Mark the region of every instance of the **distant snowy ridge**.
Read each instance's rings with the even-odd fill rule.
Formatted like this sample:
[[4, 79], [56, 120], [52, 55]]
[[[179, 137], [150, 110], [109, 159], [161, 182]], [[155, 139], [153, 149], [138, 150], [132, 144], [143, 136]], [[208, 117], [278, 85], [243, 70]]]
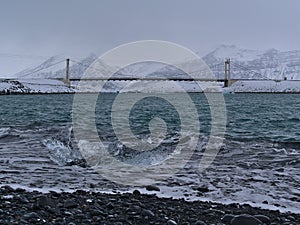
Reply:
[[[23, 70], [15, 74], [14, 77], [19, 78], [33, 78], [37, 79], [39, 78], [43, 79], [48, 78], [59, 78], [58, 72], [57, 70], [61, 69], [63, 66], [62, 62], [64, 61], [64, 57], [62, 56], [55, 56], [51, 57], [39, 65], [35, 67]], [[59, 66], [58, 64], [59, 62]]]
[[[271, 49], [263, 51], [251, 50], [239, 48], [233, 45], [222, 45], [202, 58], [211, 69], [217, 78], [224, 78], [224, 61], [228, 58], [232, 60], [231, 75], [233, 78], [252, 79], [271, 79], [282, 80], [285, 78], [289, 80], [300, 80], [300, 51], [291, 51], [281, 52], [275, 49]], [[55, 56], [50, 58], [35, 68], [25, 70], [15, 74], [15, 77], [20, 78], [64, 78], [66, 73], [65, 68], [65, 64], [61, 61], [66, 60], [61, 56]], [[176, 68], [156, 63], [140, 63], [122, 69], [118, 72], [118, 76], [129, 77], [135, 76], [139, 77], [150, 76], [157, 76], [176, 77], [181, 76]], [[96, 54], [92, 54], [87, 57], [77, 62], [72, 61], [70, 65], [70, 74], [71, 78], [81, 78], [86, 72], [87, 68], [90, 68], [88, 76], [107, 76], [111, 70], [111, 67], [100, 60], [97, 60]], [[198, 67], [193, 61], [186, 60], [185, 64], [188, 64], [189, 68]], [[58, 62], [62, 62], [58, 65], [50, 66]], [[244, 70], [235, 65], [245, 68]]]
[[[266, 79], [281, 80], [285, 79], [292, 80], [300, 80], [300, 50], [295, 51], [291, 51], [281, 52], [275, 49], [271, 49], [264, 51], [260, 51], [244, 49], [239, 48], [233, 45], [230, 46], [226, 45], [221, 45], [217, 49], [203, 57], [203, 60], [210, 66], [217, 77], [224, 77], [224, 67], [221, 66], [216, 68], [212, 66], [218, 63], [224, 63], [225, 59], [230, 58], [232, 63], [231, 70], [231, 75], [233, 78], [254, 79]], [[233, 65], [235, 64], [245, 68], [241, 69]], [[250, 71], [254, 71], [256, 73], [250, 72]], [[249, 69], [249, 71], [246, 70], [244, 69]]]

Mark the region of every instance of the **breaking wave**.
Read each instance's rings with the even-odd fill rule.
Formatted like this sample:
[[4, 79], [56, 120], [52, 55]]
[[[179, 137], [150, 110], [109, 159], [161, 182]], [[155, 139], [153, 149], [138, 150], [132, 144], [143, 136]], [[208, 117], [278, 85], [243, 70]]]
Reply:
[[0, 128], [0, 138], [2, 138], [8, 136], [10, 134], [10, 130], [12, 129], [8, 128]]
[[49, 139], [44, 139], [43, 143], [50, 151], [50, 158], [51, 160], [59, 165], [66, 166], [77, 165], [82, 167], [86, 167], [86, 162], [79, 151], [73, 147], [72, 142], [72, 127], [64, 129], [55, 137], [53, 137]]

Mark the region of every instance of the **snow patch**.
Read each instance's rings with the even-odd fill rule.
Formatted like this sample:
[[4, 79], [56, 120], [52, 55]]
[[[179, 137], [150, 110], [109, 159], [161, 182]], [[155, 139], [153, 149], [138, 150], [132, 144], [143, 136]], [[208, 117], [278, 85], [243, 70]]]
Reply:
[[300, 81], [271, 81], [256, 80], [252, 81], [238, 81], [233, 84], [229, 87], [228, 88], [224, 88], [224, 92], [237, 92], [235, 93], [242, 92], [246, 92], [257, 93], [262, 92], [275, 93], [299, 93], [300, 91]]

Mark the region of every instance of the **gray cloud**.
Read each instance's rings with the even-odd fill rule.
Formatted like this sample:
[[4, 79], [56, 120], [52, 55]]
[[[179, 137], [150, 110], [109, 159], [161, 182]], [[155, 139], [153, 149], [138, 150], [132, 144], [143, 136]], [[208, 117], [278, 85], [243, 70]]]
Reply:
[[[294, 0], [283, 1], [279, 0], [266, 1], [256, 0], [249, 1], [233, 0], [191, 0], [187, 1], [175, 0], [153, 0], [149, 1], [129, 0], [50, 0], [43, 1], [37, 0], [0, 0], [0, 53], [23, 54], [49, 56], [59, 54], [63, 54], [76, 57], [83, 57], [91, 52], [102, 53], [120, 44], [141, 39], [158, 39], [172, 41], [185, 46], [203, 55], [220, 44], [235, 44], [242, 47], [257, 49], [267, 49], [273, 47], [281, 50], [300, 49], [300, 43], [298, 39], [300, 32], [298, 22], [300, 18], [299, 10], [300, 6], [300, 1]], [[18, 60], [6, 58], [0, 54], [0, 66], [0, 73], [11, 73], [36, 62], [32, 59], [24, 60], [15, 65]]]

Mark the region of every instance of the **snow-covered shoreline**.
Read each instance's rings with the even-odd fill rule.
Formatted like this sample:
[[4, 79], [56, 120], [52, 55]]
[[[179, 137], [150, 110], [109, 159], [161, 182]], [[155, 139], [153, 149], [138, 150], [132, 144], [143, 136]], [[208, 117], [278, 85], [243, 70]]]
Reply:
[[300, 93], [300, 80], [285, 80], [281, 81], [267, 80], [260, 81], [258, 80], [254, 80], [252, 81], [236, 81], [238, 82], [232, 84], [229, 88], [224, 88], [225, 92], [240, 93]]
[[0, 94], [41, 94], [62, 93], [75, 93], [75, 89], [71, 87], [71, 88], [67, 87], [67, 86], [64, 82], [60, 80], [50, 79], [6, 79], [0, 81]]

